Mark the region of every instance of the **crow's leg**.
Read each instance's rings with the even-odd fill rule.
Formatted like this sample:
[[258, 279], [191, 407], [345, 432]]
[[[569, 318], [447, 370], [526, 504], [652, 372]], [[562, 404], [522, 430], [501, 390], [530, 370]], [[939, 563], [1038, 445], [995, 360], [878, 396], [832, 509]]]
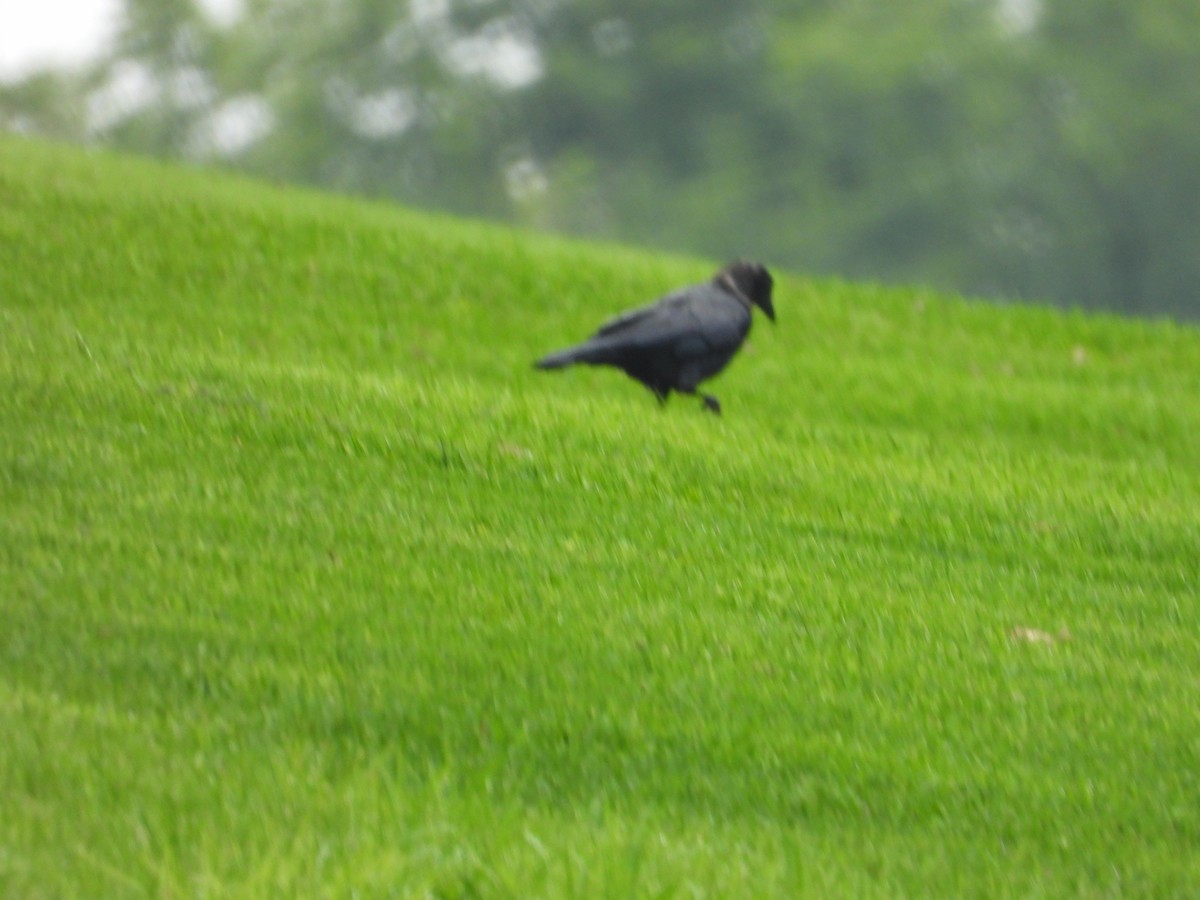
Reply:
[[721, 415], [721, 404], [715, 396], [702, 393], [694, 388], [689, 389], [681, 387], [674, 388], [681, 393], [685, 393], [692, 396], [697, 396], [702, 399], [704, 409], [712, 412], [717, 415]]

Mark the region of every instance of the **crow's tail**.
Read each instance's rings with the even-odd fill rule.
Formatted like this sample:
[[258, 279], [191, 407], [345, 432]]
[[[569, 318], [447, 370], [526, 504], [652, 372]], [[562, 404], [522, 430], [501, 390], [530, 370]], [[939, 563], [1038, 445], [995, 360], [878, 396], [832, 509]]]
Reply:
[[587, 362], [587, 344], [565, 349], [548, 355], [534, 362], [535, 367], [541, 369], [556, 369], [565, 367], [578, 362]]
[[553, 353], [535, 362], [535, 367], [542, 369], [556, 369], [579, 363], [592, 365], [619, 364], [622, 353], [627, 347], [624, 342], [602, 337], [597, 337], [579, 344]]

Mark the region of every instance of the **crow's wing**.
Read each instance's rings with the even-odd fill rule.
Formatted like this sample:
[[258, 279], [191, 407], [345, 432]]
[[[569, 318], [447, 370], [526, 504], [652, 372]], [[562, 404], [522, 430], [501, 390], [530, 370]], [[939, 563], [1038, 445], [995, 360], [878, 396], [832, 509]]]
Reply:
[[659, 392], [669, 389], [691, 390], [701, 381], [721, 370], [737, 350], [750, 327], [751, 313], [737, 298], [711, 284], [691, 286], [666, 296], [655, 304], [628, 312], [606, 323], [588, 341], [538, 360], [540, 368], [556, 368], [578, 362], [615, 365]]
[[630, 352], [641, 357], [648, 353], [663, 357], [662, 345], [669, 343], [685, 330], [685, 323], [692, 321], [685, 310], [687, 298], [686, 289], [665, 297], [651, 305], [624, 313], [606, 322], [590, 337], [582, 343], [551, 354], [537, 361], [535, 365], [541, 368], [557, 368], [579, 362], [624, 365]]
[[685, 306], [688, 298], [688, 288], [669, 295], [650, 305], [623, 313], [606, 322], [592, 335], [593, 339], [634, 332], [644, 328], [654, 330], [667, 326], [680, 307]]
[[681, 360], [703, 355], [734, 352], [743, 340], [750, 323], [749, 311], [735, 298], [711, 285], [705, 284], [691, 287], [667, 296], [653, 305], [626, 313], [604, 324], [588, 342], [667, 354]]

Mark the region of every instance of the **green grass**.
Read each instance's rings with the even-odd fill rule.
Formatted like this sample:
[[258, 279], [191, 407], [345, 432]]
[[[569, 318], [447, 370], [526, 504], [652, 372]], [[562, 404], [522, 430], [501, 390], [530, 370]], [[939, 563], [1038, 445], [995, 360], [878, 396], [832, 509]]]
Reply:
[[759, 319], [749, 347], [716, 383], [723, 419], [679, 397], [660, 410], [646, 391], [612, 371], [534, 372], [532, 358], [583, 336], [605, 316], [711, 272], [714, 263], [590, 246], [148, 163], [0, 139], [0, 894], [7, 896], [1062, 896], [1194, 894], [1200, 887], [1200, 332], [1176, 326], [979, 305], [923, 293], [778, 277], [776, 329]]

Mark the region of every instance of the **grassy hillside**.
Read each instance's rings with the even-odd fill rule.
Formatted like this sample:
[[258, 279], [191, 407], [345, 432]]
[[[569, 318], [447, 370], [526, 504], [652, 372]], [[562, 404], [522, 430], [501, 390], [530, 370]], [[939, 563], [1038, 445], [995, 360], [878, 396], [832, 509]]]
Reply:
[[777, 278], [778, 327], [759, 320], [749, 346], [713, 387], [726, 409], [720, 420], [679, 397], [662, 410], [637, 384], [609, 371], [534, 372], [532, 358], [581, 337], [608, 314], [709, 274], [715, 264], [577, 244], [178, 169], [4, 139], [0, 143], [0, 888], [4, 896], [843, 896], [1185, 894], [1200, 888], [1200, 518], [1200, 333], [1174, 326], [985, 307], [916, 292]]

